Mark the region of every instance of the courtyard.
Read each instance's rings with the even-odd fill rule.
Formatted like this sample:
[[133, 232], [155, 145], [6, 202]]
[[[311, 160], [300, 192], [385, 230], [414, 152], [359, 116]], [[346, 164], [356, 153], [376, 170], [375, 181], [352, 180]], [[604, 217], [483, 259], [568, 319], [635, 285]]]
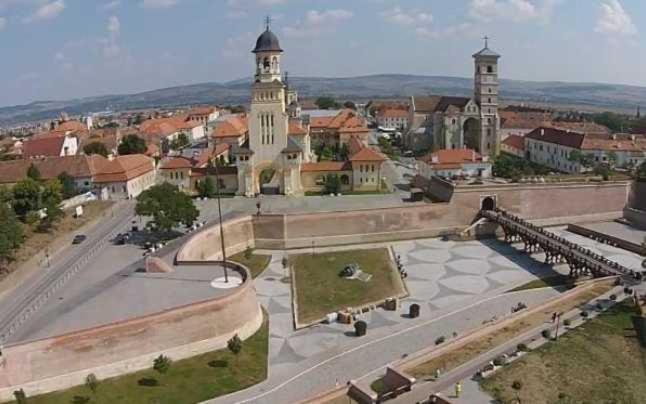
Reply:
[[[357, 250], [291, 255], [289, 261], [296, 294], [297, 319], [299, 324], [307, 324], [324, 318], [326, 314], [335, 312], [350, 307], [355, 308], [367, 305], [381, 303], [387, 298], [404, 296], [406, 292], [400, 277], [394, 266], [387, 249], [381, 249]], [[348, 279], [339, 275], [348, 265], [358, 265], [362, 272], [371, 278], [366, 281], [355, 279]]]

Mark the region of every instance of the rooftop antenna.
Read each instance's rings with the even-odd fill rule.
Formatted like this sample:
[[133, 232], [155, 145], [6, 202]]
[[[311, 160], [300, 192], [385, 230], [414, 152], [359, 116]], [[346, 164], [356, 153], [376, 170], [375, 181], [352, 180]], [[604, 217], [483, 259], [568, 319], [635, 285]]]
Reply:
[[270, 29], [271, 22], [271, 18], [268, 14], [268, 16], [266, 16], [265, 20], [266, 30], [269, 31]]

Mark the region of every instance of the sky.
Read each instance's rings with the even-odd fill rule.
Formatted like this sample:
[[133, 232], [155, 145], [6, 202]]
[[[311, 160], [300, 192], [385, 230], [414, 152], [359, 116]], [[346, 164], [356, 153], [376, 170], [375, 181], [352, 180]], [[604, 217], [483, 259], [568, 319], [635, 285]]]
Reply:
[[471, 55], [483, 47], [482, 36], [490, 36], [490, 47], [502, 55], [500, 69], [502, 78], [543, 81], [603, 82], [646, 86], [646, 0], [0, 0], [0, 106], [23, 104], [38, 100], [61, 100], [94, 95], [131, 93], [186, 84], [227, 81], [252, 76], [254, 68], [251, 50], [258, 35], [263, 31], [265, 16], [271, 16], [271, 28], [278, 36], [285, 52], [281, 66], [293, 76], [346, 77], [381, 73], [392, 73], [470, 77], [473, 69]]

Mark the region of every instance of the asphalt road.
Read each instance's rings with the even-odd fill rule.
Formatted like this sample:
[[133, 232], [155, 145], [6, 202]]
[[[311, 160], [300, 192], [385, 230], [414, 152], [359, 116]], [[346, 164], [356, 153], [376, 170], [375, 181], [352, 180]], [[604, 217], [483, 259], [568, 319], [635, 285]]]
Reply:
[[91, 266], [86, 265], [95, 254], [118, 233], [125, 231], [134, 216], [134, 202], [121, 202], [112, 207], [112, 216], [96, 225], [86, 234], [87, 238], [84, 242], [78, 245], [71, 245], [50, 261], [50, 266], [43, 271], [39, 271], [10, 293], [6, 295], [0, 303], [0, 344], [6, 343], [15, 332], [35, 313], [46, 303], [52, 294], [68, 282], [79, 271]]

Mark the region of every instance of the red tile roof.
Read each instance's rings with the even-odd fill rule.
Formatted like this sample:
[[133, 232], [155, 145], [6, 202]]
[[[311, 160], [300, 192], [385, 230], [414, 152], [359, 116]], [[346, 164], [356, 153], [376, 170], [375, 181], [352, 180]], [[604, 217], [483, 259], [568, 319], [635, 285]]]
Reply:
[[30, 158], [48, 156], [60, 156], [62, 151], [65, 140], [65, 136], [47, 136], [43, 137], [33, 138], [25, 141], [23, 145], [23, 156], [26, 158]]
[[444, 166], [448, 167], [459, 166], [464, 163], [478, 162], [482, 162], [482, 156], [473, 150], [471, 149], [443, 149], [419, 158], [419, 160], [435, 167], [439, 167]]
[[114, 160], [108, 161], [100, 168], [94, 179], [94, 183], [124, 182], [138, 177], [154, 170], [154, 165], [153, 160], [143, 155], [127, 155], [116, 157]]
[[525, 145], [524, 138], [520, 136], [516, 135], [509, 135], [502, 143], [505, 145], [511, 148], [522, 151], [525, 149]]
[[527, 134], [524, 138], [550, 143], [556, 144], [572, 148], [580, 148], [584, 138], [585, 137], [583, 133], [549, 127], [540, 127]]
[[304, 128], [303, 128], [300, 120], [296, 120], [290, 119], [289, 124], [289, 135], [306, 135], [308, 131]]
[[384, 155], [368, 147], [364, 147], [358, 152], [350, 157], [350, 161], [354, 162], [355, 161], [359, 162], [360, 161], [385, 161], [388, 159]]
[[78, 155], [79, 156], [50, 157], [42, 159], [28, 160], [17, 160], [0, 162], [0, 183], [16, 183], [26, 178], [28, 168], [33, 164], [39, 170], [42, 179], [46, 180], [55, 178], [64, 172], [75, 178], [89, 178], [94, 176], [103, 166], [107, 160], [103, 156], [94, 155], [90, 156]]
[[223, 138], [236, 137], [236, 138], [244, 136], [248, 133], [248, 117], [245, 115], [235, 115], [226, 118], [216, 124], [212, 137], [217, 138]]
[[408, 111], [404, 109], [389, 109], [380, 110], [377, 117], [381, 118], [407, 118], [408, 116]]

